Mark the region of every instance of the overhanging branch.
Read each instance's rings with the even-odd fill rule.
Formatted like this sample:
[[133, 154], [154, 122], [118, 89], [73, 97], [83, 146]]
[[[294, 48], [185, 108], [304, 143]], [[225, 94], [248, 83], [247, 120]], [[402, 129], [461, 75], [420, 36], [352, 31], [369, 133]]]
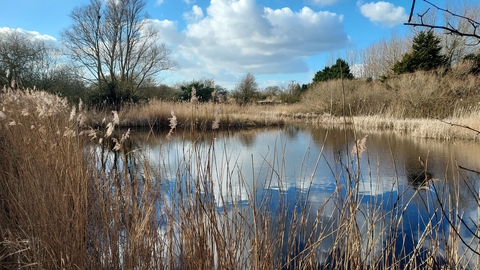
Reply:
[[434, 8], [440, 11], [448, 14], [453, 17], [463, 20], [467, 21], [470, 25], [472, 31], [461, 31], [456, 27], [449, 23], [447, 23], [447, 26], [432, 24], [425, 23], [423, 19], [425, 15], [429, 12], [430, 8], [428, 8], [425, 12], [421, 14], [416, 14], [420, 20], [419, 24], [412, 22], [412, 19], [414, 12], [416, 0], [412, 0], [412, 5], [409, 16], [408, 22], [403, 24], [406, 25], [416, 27], [426, 27], [432, 29], [440, 29], [446, 31], [447, 33], [464, 37], [469, 37], [474, 38], [478, 40], [477, 44], [480, 44], [480, 35], [477, 31], [480, 25], [479, 22], [471, 18], [461, 15], [455, 13], [447, 9], [438, 6], [426, 0], [422, 0]]

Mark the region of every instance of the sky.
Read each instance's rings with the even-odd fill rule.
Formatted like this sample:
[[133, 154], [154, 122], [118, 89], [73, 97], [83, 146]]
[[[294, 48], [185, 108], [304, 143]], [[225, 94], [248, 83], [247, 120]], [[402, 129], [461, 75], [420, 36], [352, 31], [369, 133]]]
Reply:
[[[302, 84], [311, 82], [316, 72], [332, 64], [333, 58], [340, 57], [348, 51], [359, 51], [383, 39], [388, 39], [391, 34], [402, 35], [410, 30], [403, 24], [407, 21], [412, 1], [398, 0], [384, 1], [324, 0], [147, 0], [145, 11], [149, 14], [149, 23], [160, 31], [160, 42], [165, 44], [171, 51], [171, 58], [179, 64], [179, 70], [172, 72], [165, 72], [160, 75], [161, 82], [169, 85], [201, 79], [214, 80], [216, 84], [232, 90], [247, 73], [252, 73], [261, 88], [285, 85], [293, 81]], [[72, 21], [69, 16], [74, 8], [88, 4], [90, 0], [0, 0], [2, 11], [0, 18], [0, 31], [11, 29], [28, 32], [37, 37], [61, 43], [60, 33], [71, 25]]]

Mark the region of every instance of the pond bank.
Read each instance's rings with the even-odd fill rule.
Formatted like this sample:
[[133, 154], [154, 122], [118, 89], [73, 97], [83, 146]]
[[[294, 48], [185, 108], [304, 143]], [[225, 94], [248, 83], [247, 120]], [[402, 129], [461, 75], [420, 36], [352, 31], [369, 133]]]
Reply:
[[[256, 105], [243, 106], [230, 104], [215, 104], [209, 103], [196, 106], [186, 103], [158, 102], [143, 106], [137, 106], [120, 111], [120, 123], [122, 127], [143, 127], [170, 128], [171, 120], [174, 114], [177, 122], [176, 128], [189, 129], [193, 127], [199, 130], [211, 130], [215, 119], [219, 120], [219, 129], [244, 129], [273, 126], [281, 126], [291, 122], [334, 127], [345, 126], [351, 128], [366, 130], [389, 130], [396, 131], [416, 137], [436, 139], [449, 141], [460, 140], [479, 140], [480, 122], [480, 113], [476, 111], [462, 114], [452, 118], [444, 119], [423, 118], [413, 119], [406, 118], [402, 119], [386, 115], [378, 115], [343, 117], [328, 114], [306, 113], [301, 104], [268, 106]], [[95, 122], [101, 123], [99, 119], [99, 114], [91, 119]]]
[[435, 139], [448, 141], [461, 140], [469, 140], [476, 141], [480, 139], [479, 135], [480, 127], [480, 116], [473, 116], [461, 118], [439, 119], [429, 119], [425, 118], [415, 119], [399, 119], [392, 117], [375, 115], [370, 116], [336, 117], [334, 116], [324, 115], [317, 117], [310, 117], [304, 118], [307, 123], [315, 124], [325, 126], [346, 126], [364, 130], [389, 130], [399, 132], [410, 135], [414, 137]]

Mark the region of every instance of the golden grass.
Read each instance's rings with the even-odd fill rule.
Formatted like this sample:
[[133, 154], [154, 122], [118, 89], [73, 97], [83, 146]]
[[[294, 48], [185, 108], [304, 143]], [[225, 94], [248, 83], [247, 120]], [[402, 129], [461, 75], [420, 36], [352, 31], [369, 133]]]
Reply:
[[343, 117], [323, 116], [304, 118], [306, 123], [310, 124], [334, 127], [344, 127], [345, 123], [351, 128], [363, 130], [389, 130], [407, 134], [414, 137], [436, 139], [449, 141], [460, 140], [479, 140], [480, 120], [478, 111], [474, 111], [461, 117], [454, 117], [443, 119], [429, 119], [425, 118], [417, 119], [399, 119], [394, 117], [382, 116], [357, 116], [345, 118]]
[[377, 114], [358, 115], [345, 117], [341, 116], [335, 116], [327, 112], [321, 113], [308, 112], [306, 104], [265, 106], [261, 105], [251, 105], [241, 106], [233, 104], [202, 104], [195, 106], [189, 103], [161, 102], [157, 101], [138, 107], [133, 107], [120, 112], [122, 120], [120, 126], [127, 127], [135, 126], [140, 127], [156, 127], [165, 128], [170, 126], [171, 112], [175, 113], [176, 129], [188, 129], [194, 126], [198, 129], [207, 131], [213, 128], [231, 129], [274, 126], [283, 125], [289, 122], [303, 122], [310, 124], [328, 126], [348, 126], [355, 129], [376, 130], [392, 130], [418, 137], [447, 140], [477, 140], [479, 135], [475, 130], [480, 131], [480, 105], [475, 107], [455, 109], [450, 117], [440, 119], [428, 118], [410, 118], [398, 117], [401, 113], [384, 112]]
[[[200, 130], [211, 130], [214, 123], [218, 124], [218, 128], [234, 128], [257, 127], [276, 125], [283, 125], [289, 111], [295, 110], [295, 107], [285, 105], [272, 107], [272, 106], [247, 105], [243, 106], [235, 104], [192, 103], [182, 102], [168, 102], [155, 100], [143, 105], [126, 108], [120, 112], [121, 124], [123, 126], [152, 127], [157, 126], [161, 128], [167, 128], [170, 124], [171, 112], [173, 111], [177, 120], [176, 129], [190, 129], [193, 127]], [[280, 110], [285, 109], [279, 113], [278, 110]]]

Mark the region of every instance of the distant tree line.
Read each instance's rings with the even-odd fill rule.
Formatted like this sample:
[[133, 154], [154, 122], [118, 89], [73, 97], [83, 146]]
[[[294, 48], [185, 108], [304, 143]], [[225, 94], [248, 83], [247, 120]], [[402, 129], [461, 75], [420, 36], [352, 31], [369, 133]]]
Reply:
[[12, 29], [12, 30], [0, 32], [0, 85], [15, 88], [34, 88], [46, 90], [52, 93], [63, 93], [72, 97], [84, 91], [86, 87], [80, 76], [81, 72], [78, 68], [71, 63], [60, 61], [61, 55], [60, 50], [52, 42], [34, 38], [31, 34]]

